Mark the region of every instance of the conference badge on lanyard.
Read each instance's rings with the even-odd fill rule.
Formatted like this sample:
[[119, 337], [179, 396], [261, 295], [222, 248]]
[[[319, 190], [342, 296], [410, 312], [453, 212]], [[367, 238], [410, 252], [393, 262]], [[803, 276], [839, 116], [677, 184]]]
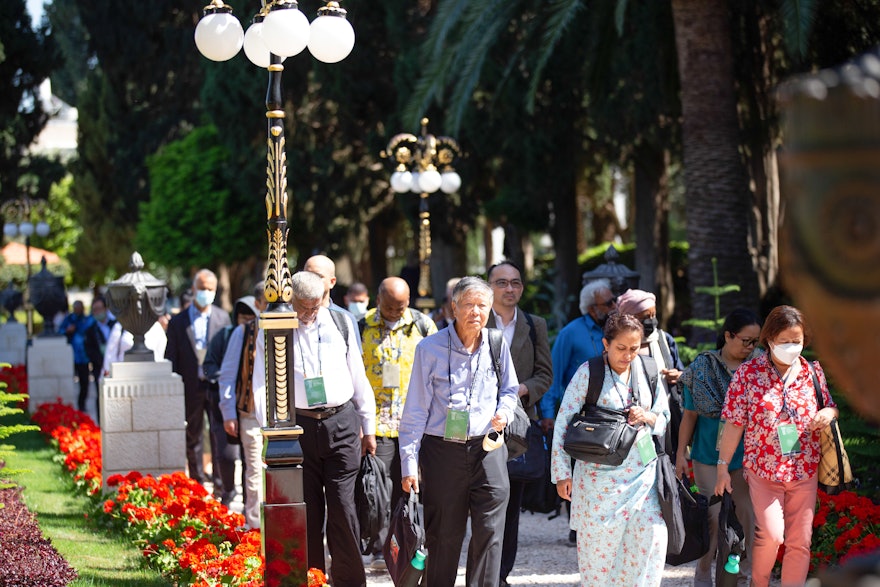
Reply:
[[797, 426], [793, 423], [786, 423], [777, 425], [777, 428], [782, 456], [791, 456], [800, 454], [801, 448]]
[[656, 449], [654, 445], [652, 434], [649, 433], [647, 428], [643, 427], [638, 433], [636, 443], [642, 465], [646, 466], [657, 458]]
[[324, 381], [322, 376], [303, 379], [306, 395], [307, 403], [309, 407], [326, 405], [327, 401]]
[[449, 408], [446, 415], [446, 422], [444, 434], [444, 440], [463, 443], [467, 441], [469, 422], [469, 412], [462, 410], [456, 410]]
[[382, 388], [400, 388], [400, 365], [387, 362], [382, 364]]

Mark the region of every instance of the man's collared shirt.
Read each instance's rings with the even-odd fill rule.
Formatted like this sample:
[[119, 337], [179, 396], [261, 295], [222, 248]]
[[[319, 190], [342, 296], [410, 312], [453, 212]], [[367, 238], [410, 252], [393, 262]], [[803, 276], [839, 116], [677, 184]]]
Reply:
[[515, 306], [514, 310], [514, 314], [512, 319], [509, 323], [505, 324], [503, 318], [493, 308], [492, 311], [494, 315], [496, 328], [502, 331], [503, 337], [509, 348], [511, 347], [518, 316], [518, 310]]
[[[306, 325], [302, 323], [293, 331], [294, 359], [292, 367], [294, 375], [294, 407], [308, 409], [303, 376], [311, 378], [319, 375], [323, 376], [327, 403], [323, 407], [338, 407], [351, 399], [361, 418], [363, 435], [374, 435], [376, 414], [374, 397], [365, 373], [362, 359], [357, 350], [357, 331], [349, 330], [349, 345], [344, 341], [340, 332], [330, 315], [330, 309], [321, 306], [313, 323]], [[266, 425], [267, 419], [264, 331], [260, 328], [255, 344], [254, 370], [252, 376], [255, 410], [258, 421]]]
[[[363, 347], [363, 357], [367, 375], [375, 396], [377, 412], [376, 435], [386, 437], [397, 437], [399, 424], [410, 381], [416, 347], [423, 339], [421, 332], [413, 320], [412, 311], [408, 308], [396, 323], [389, 325], [382, 319], [378, 309], [370, 309], [364, 317], [365, 327], [362, 337]], [[399, 387], [383, 387], [383, 367], [390, 364], [399, 366]], [[437, 331], [433, 321], [427, 320], [429, 336]]]
[[506, 416], [508, 422], [512, 421], [519, 384], [507, 344], [503, 343], [500, 353], [501, 384], [499, 388], [489, 347], [487, 329], [482, 330], [480, 347], [471, 354], [465, 349], [455, 330], [453, 322], [450, 326], [423, 340], [416, 349], [408, 393], [399, 428], [400, 457], [403, 476], [416, 476], [418, 469], [418, 453], [422, 436], [426, 434], [439, 437], [444, 437], [448, 409], [469, 411], [468, 437], [479, 438], [489, 432], [491, 420], [497, 411]]

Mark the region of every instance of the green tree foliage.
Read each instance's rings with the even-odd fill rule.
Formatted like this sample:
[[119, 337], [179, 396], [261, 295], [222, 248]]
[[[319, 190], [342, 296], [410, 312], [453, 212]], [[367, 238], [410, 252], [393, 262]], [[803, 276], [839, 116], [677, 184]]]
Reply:
[[19, 179], [22, 174], [27, 151], [46, 123], [48, 115], [43, 110], [39, 97], [39, 87], [58, 62], [56, 48], [46, 27], [33, 29], [30, 17], [26, 12], [24, 0], [4, 0], [0, 5], [0, 84], [3, 90], [0, 94], [0, 198], [7, 199], [19, 196]]
[[59, 1], [44, 4], [45, 16], [52, 27], [52, 36], [58, 46], [63, 61], [61, 65], [52, 71], [50, 77], [53, 93], [66, 103], [74, 107], [78, 106], [79, 95], [85, 90], [89, 72], [94, 63], [88, 47], [88, 34], [81, 21], [77, 2]]
[[79, 282], [103, 281], [108, 269], [124, 272], [131, 254], [140, 203], [148, 199], [150, 191], [146, 159], [164, 144], [188, 133], [196, 119], [196, 105], [202, 81], [200, 59], [192, 41], [198, 6], [183, 7], [178, 1], [158, 0], [142, 4], [131, 10], [122, 10], [114, 3], [75, 0], [88, 41], [91, 70], [77, 102], [79, 111], [78, 161], [73, 168], [74, 182], [71, 193], [80, 206], [83, 236], [77, 245], [74, 267]]
[[252, 239], [253, 231], [242, 231], [242, 219], [248, 211], [237, 209], [230, 190], [219, 175], [212, 174], [209, 170], [220, 169], [227, 165], [229, 154], [218, 139], [217, 129], [212, 126], [196, 128], [182, 139], [170, 143], [148, 159], [151, 194], [149, 201], [142, 204], [138, 229], [137, 246], [142, 255], [151, 261], [169, 266], [189, 268], [215, 265], [219, 262], [229, 262], [248, 255], [250, 247], [245, 243]]

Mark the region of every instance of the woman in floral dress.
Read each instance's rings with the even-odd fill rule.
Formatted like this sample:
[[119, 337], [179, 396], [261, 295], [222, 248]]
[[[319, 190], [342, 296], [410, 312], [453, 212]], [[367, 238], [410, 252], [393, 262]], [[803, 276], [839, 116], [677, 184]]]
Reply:
[[[572, 480], [571, 459], [562, 449], [568, 423], [582, 408], [588, 392], [589, 364], [585, 363], [578, 370], [567, 388], [558, 413], [554, 431], [551, 474], [561, 498], [571, 501], [571, 526], [577, 533], [578, 561], [582, 586], [623, 585], [630, 587], [660, 586], [664, 567], [667, 545], [667, 529], [662, 517], [656, 486], [656, 457], [644, 464], [635, 443], [621, 466], [612, 466], [576, 461]], [[639, 437], [646, 434], [663, 435], [669, 417], [667, 396], [658, 385], [651, 391], [639, 353], [643, 332], [642, 324], [631, 315], [614, 314], [608, 320], [604, 329], [605, 366], [602, 390], [596, 405], [619, 410], [628, 409], [628, 420], [631, 425], [644, 427]]]
[[[719, 495], [732, 489], [728, 465], [741, 438], [745, 435], [743, 465], [755, 516], [756, 526], [752, 567], [752, 587], [766, 587], [777, 556], [778, 547], [784, 543], [781, 583], [784, 587], [803, 586], [809, 567], [813, 517], [816, 503], [818, 463], [821, 457], [820, 431], [839, 415], [827, 387], [824, 374], [818, 362], [810, 363], [800, 355], [809, 340], [809, 332], [801, 312], [790, 306], [778, 306], [770, 312], [761, 331], [760, 344], [769, 351], [743, 364], [736, 372], [729, 386], [722, 415], [726, 423], [721, 437], [715, 493]], [[825, 408], [818, 410], [817, 392], [822, 394]], [[814, 387], [813, 371], [821, 389]]]

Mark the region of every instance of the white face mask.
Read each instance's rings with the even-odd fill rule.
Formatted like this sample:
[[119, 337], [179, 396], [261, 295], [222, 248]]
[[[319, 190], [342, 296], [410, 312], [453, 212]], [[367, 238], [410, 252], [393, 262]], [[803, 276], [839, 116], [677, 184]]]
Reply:
[[367, 302], [352, 302], [348, 304], [348, 311], [354, 315], [355, 317], [359, 319], [365, 315], [367, 310]]
[[775, 344], [771, 346], [771, 351], [774, 357], [781, 363], [788, 365], [794, 363], [801, 353], [803, 349], [803, 344], [793, 343], [788, 343], [784, 344]]
[[215, 298], [215, 291], [209, 290], [197, 290], [195, 296], [195, 301], [200, 308], [206, 308], [212, 304]]

